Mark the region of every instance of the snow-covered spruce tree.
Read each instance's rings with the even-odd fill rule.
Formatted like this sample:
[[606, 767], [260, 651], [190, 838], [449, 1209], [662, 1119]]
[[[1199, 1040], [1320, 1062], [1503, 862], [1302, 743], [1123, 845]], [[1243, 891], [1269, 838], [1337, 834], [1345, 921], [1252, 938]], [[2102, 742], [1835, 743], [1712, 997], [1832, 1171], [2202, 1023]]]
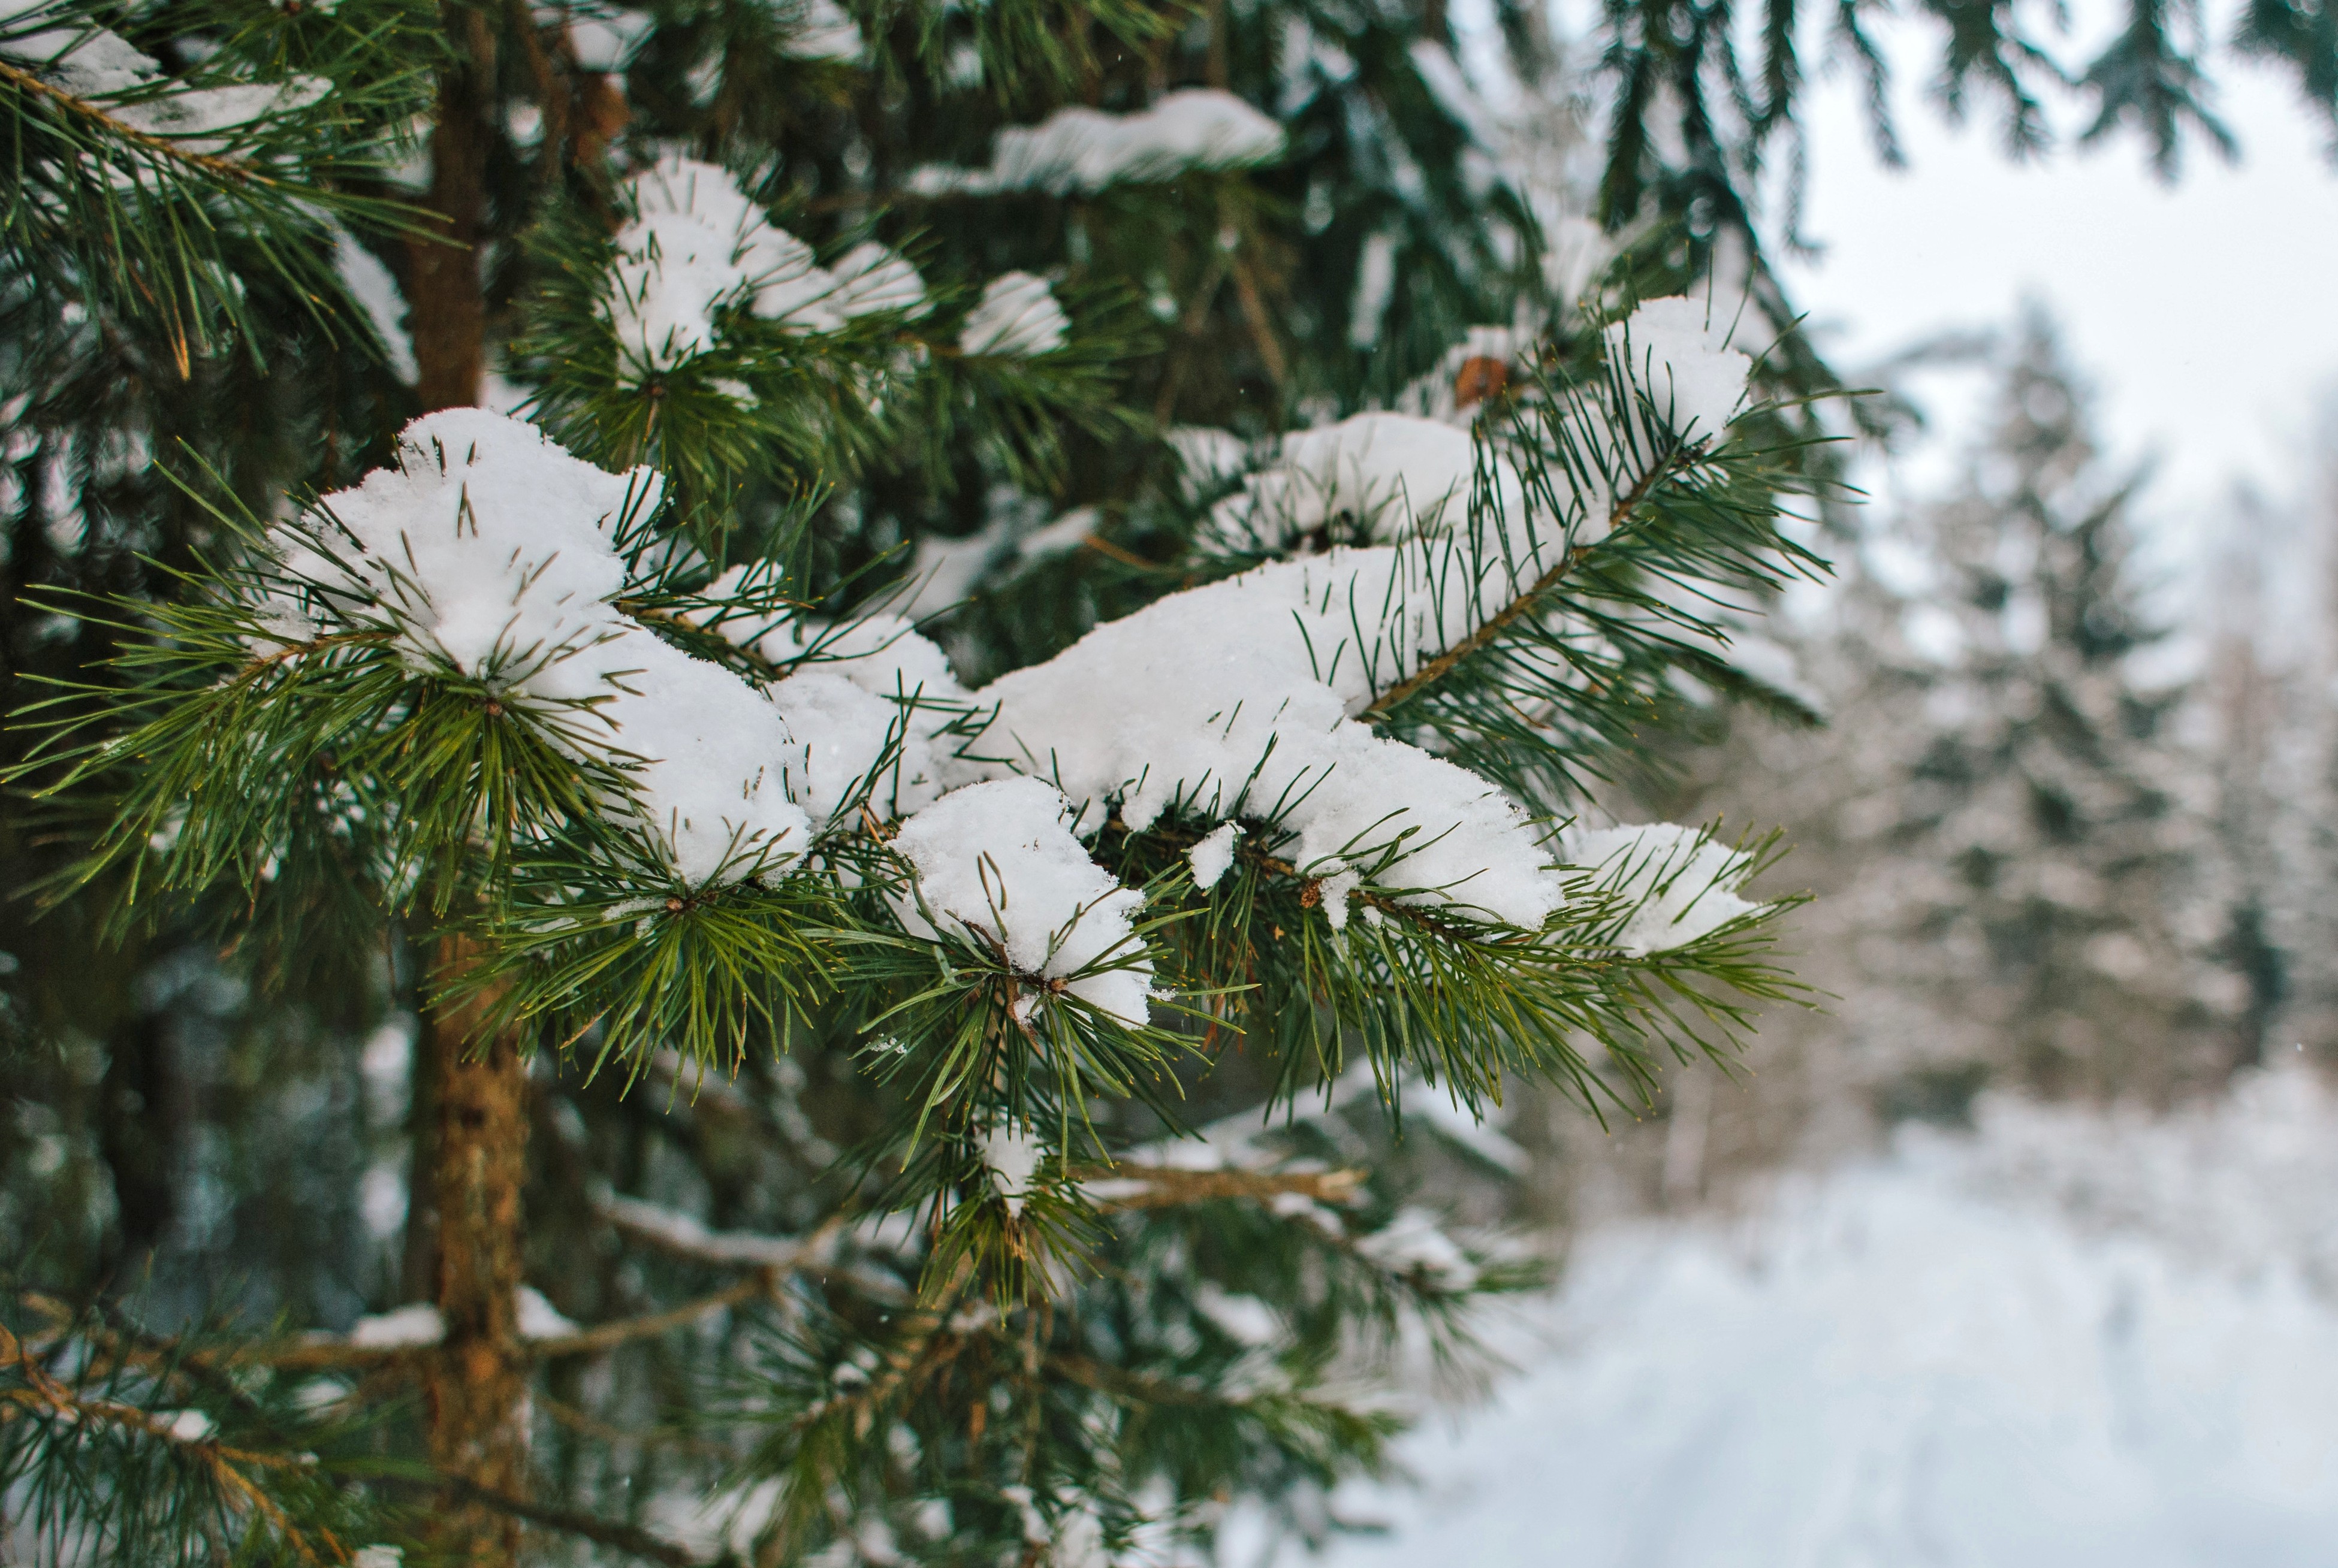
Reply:
[[1392, 1422], [1358, 1384], [1378, 1346], [1459, 1343], [1471, 1298], [1527, 1277], [1411, 1204], [1370, 1132], [1405, 1109], [1467, 1130], [1516, 1074], [1597, 1098], [1643, 1093], [1665, 1054], [1726, 1050], [1754, 1002], [1777, 993], [1762, 908], [1734, 896], [1762, 854], [1675, 828], [1565, 830], [1568, 808], [1684, 670], [1731, 679], [1695, 591], [1758, 595], [1805, 563], [1773, 526], [1799, 457], [1720, 311], [1675, 297], [1701, 251], [1666, 232], [1613, 262], [1518, 163], [1425, 19], [1309, 17], [1311, 48], [1243, 19], [1132, 7], [545, 13], [344, 3], [336, 8], [19, 9], [0, 38], [18, 167], [5, 275], [20, 539], [40, 536], [58, 694], [27, 715], [55, 916], [107, 940], [200, 942], [268, 993], [418, 1006], [409, 1277], [348, 1332], [292, 1338], [210, 1327], [162, 1340], [122, 1313], [23, 1294], [9, 1309], [11, 1524], [34, 1558], [384, 1560], [393, 1544], [449, 1562], [511, 1562], [522, 1541], [657, 1560], [1102, 1561], [1213, 1529], [1243, 1500], [1290, 1512], [1377, 1458]]
[[2033, 317], [2003, 352], [1994, 410], [1952, 491], [1877, 530], [1903, 585], [1920, 561], [1925, 582], [1893, 588], [1864, 566], [1847, 567], [1832, 621], [1807, 652], [1807, 669], [1833, 722], [1828, 734], [1748, 740], [1751, 758], [1698, 799], [1706, 809], [1776, 811], [1798, 848], [1796, 867], [1822, 894], [1794, 936], [1818, 956], [1807, 978], [1845, 999], [1803, 1028], [1822, 1057], [1813, 1086], [1868, 1084], [1888, 1115], [1959, 1115], [1983, 1078], [2052, 1093], [2160, 1097], [2214, 1082], [2231, 1063], [2240, 984], [2226, 961], [2232, 901], [2210, 822], [2213, 770], [2179, 723], [2192, 692], [2183, 684], [2149, 684], [2137, 658], [2164, 634], [2146, 612], [2132, 558], [2135, 481], [2107, 471], [2088, 428], [2086, 404], [2046, 323]]

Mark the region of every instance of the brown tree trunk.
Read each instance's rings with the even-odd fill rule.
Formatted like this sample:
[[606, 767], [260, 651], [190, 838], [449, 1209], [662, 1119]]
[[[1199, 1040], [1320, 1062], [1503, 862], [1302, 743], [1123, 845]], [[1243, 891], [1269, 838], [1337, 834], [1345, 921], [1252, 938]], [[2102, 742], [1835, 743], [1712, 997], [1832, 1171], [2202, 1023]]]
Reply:
[[479, 259], [487, 234], [486, 162], [492, 137], [489, 116], [494, 105], [495, 40], [484, 11], [452, 3], [444, 11], [446, 29], [464, 57], [447, 64], [439, 80], [437, 121], [431, 138], [432, 176], [427, 204], [432, 217], [426, 232], [409, 240], [408, 301], [418, 372], [417, 388], [425, 410], [477, 404], [485, 367], [486, 309]]
[[[418, 1221], [408, 1233], [408, 1268], [427, 1267], [429, 1296], [441, 1315], [445, 1337], [427, 1367], [424, 1388], [427, 1453], [434, 1465], [486, 1491], [524, 1500], [529, 1490], [528, 1368], [516, 1319], [516, 1293], [523, 1279], [522, 1196], [526, 1171], [527, 1084], [519, 1034], [487, 1027], [488, 998], [433, 1004], [426, 1014], [415, 1079], [429, 1092], [416, 1110], [413, 1196]], [[490, 225], [486, 174], [495, 103], [496, 41], [486, 10], [450, 0], [441, 15], [458, 57], [441, 71], [433, 134], [428, 232], [410, 241], [408, 294], [420, 402], [426, 410], [477, 405], [486, 365], [486, 313], [480, 260]], [[437, 1560], [468, 1568], [514, 1568], [521, 1536], [516, 1517], [450, 1494], [434, 1513], [430, 1535]], [[475, 946], [453, 935], [437, 944], [432, 988], [441, 995], [477, 961]]]
[[[428, 1453], [434, 1465], [488, 1491], [518, 1499], [528, 1494], [528, 1367], [516, 1318], [516, 1295], [523, 1278], [521, 1200], [526, 1167], [527, 1079], [517, 1031], [491, 1032], [483, 1015], [487, 1001], [478, 998], [435, 1006], [427, 1018], [422, 1047], [432, 1054], [437, 1082], [432, 1187], [437, 1214], [433, 1298], [444, 1323], [444, 1338], [427, 1372], [425, 1393]], [[506, 1514], [450, 1498], [435, 1515], [432, 1544], [447, 1563], [472, 1568], [507, 1568], [517, 1562], [520, 1521]], [[449, 936], [437, 948], [437, 982], [444, 986], [476, 959], [467, 939]]]

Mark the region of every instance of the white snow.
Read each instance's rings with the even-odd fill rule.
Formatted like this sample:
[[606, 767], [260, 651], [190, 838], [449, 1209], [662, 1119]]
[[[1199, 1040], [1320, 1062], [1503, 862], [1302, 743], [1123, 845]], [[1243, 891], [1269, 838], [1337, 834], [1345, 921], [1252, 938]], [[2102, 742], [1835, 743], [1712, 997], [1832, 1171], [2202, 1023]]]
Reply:
[[[824, 624], [795, 616], [693, 612], [693, 618], [788, 674], [770, 690], [773, 705], [786, 721], [791, 739], [777, 760], [791, 797], [824, 826], [875, 777], [866, 795], [873, 808], [887, 817], [910, 813], [931, 802], [949, 782], [967, 782], [975, 776], [936, 752], [935, 736], [974, 706], [938, 647], [899, 616], [877, 612], [849, 622]], [[756, 587], [754, 568], [732, 567], [703, 592], [710, 603], [720, 604]]]
[[780, 46], [781, 54], [801, 59], [853, 60], [862, 54], [866, 44], [857, 23], [835, 0], [810, 0], [801, 9], [800, 25]]
[[1643, 302], [1624, 323], [1607, 329], [1606, 339], [1609, 354], [1628, 357], [1635, 377], [1647, 388], [1658, 411], [1668, 413], [1675, 430], [1687, 437], [1718, 437], [1742, 401], [1752, 359], [1728, 346], [1730, 322], [1709, 322], [1707, 303], [1685, 297], [1669, 297]]
[[1120, 115], [1078, 105], [1059, 110], [1036, 126], [1001, 131], [988, 168], [980, 171], [930, 164], [913, 172], [909, 185], [923, 194], [978, 193], [1032, 188], [1059, 194], [1093, 193], [1117, 183], [1168, 181], [1192, 169], [1231, 169], [1269, 162], [1282, 155], [1284, 136], [1276, 122], [1223, 89], [1188, 88], [1169, 93], [1143, 111]]
[[1047, 1152], [1045, 1143], [1030, 1130], [1003, 1122], [988, 1130], [979, 1142], [979, 1153], [1011, 1214], [1019, 1217], [1033, 1180]]
[[388, 368], [399, 381], [411, 387], [418, 376], [411, 338], [405, 324], [407, 306], [388, 267], [338, 223], [333, 227], [335, 270], [353, 300], [362, 309], [382, 348]]
[[297, 74], [277, 83], [238, 83], [205, 88], [186, 88], [110, 109], [112, 117], [149, 134], [170, 138], [185, 152], [210, 154], [226, 151], [235, 139], [226, 133], [248, 129], [272, 116], [294, 113], [324, 99], [332, 90], [332, 83], [324, 78]]
[[[1374, 879], [1414, 902], [1464, 904], [1519, 926], [1537, 926], [1561, 901], [1536, 829], [1517, 805], [1466, 769], [1373, 731], [1352, 718], [1388, 683], [1477, 624], [1488, 602], [1508, 602], [1511, 567], [1450, 542], [1350, 550], [1275, 564], [1165, 598], [1093, 631], [1050, 662], [1007, 674], [975, 695], [997, 711], [969, 753], [1053, 780], [1088, 811], [1117, 799], [1122, 820], [1141, 831], [1171, 808], [1216, 824], [1237, 816], [1277, 822], [1297, 837], [1301, 869], [1324, 877], [1397, 853], [1397, 863]], [[1473, 571], [1484, 574], [1488, 594], [1463, 591]], [[1529, 575], [1537, 554], [1518, 564]]]
[[[1076, 811], [1058, 791], [1036, 779], [1007, 778], [960, 788], [908, 820], [890, 842], [916, 870], [918, 895], [952, 929], [938, 934], [914, 904], [902, 900], [902, 917], [913, 931], [968, 939], [986, 951], [998, 951], [1020, 975], [1063, 983], [1060, 988], [1125, 1024], [1142, 1026], [1147, 1017], [1152, 969], [1131, 936], [1131, 923], [1143, 899], [1094, 863], [1068, 826]], [[1097, 962], [1134, 959], [1133, 963], [1076, 978], [1070, 977]]]
[[[161, 65], [118, 34], [36, 0], [0, 0], [0, 27], [12, 33], [0, 40], [0, 56], [30, 67], [63, 92], [84, 99], [127, 93], [154, 82]], [[212, 153], [226, 150], [232, 139], [222, 133], [248, 128], [273, 115], [292, 113], [319, 102], [333, 89], [329, 80], [297, 74], [273, 83], [236, 83], [200, 88], [177, 86], [132, 103], [107, 105], [106, 113], [120, 123], [147, 134], [170, 138], [188, 152]], [[49, 11], [57, 11], [57, 25], [15, 31]]]
[[672, 153], [626, 182], [624, 192], [635, 215], [616, 234], [616, 259], [610, 276], [609, 308], [630, 374], [638, 378], [675, 368], [718, 344], [721, 311], [744, 303], [755, 315], [796, 331], [829, 333], [860, 317], [889, 312], [913, 313], [925, 304], [924, 285], [908, 261], [879, 244], [865, 243], [846, 253], [833, 270], [819, 266], [808, 243], [771, 223], [727, 170]]
[[[161, 64], [108, 29], [90, 26], [82, 18], [59, 15], [56, 26], [14, 32], [0, 41], [0, 55], [32, 67], [65, 92], [84, 98], [128, 91], [157, 75]], [[43, 13], [54, 9], [44, 0], [0, 0], [0, 29], [15, 30]]]
[[444, 1338], [444, 1323], [437, 1308], [426, 1302], [396, 1308], [388, 1313], [362, 1317], [353, 1324], [346, 1338], [350, 1346], [362, 1348], [388, 1349], [411, 1348], [437, 1344]]
[[1061, 348], [1068, 333], [1069, 321], [1044, 279], [1026, 272], [1011, 271], [992, 279], [974, 310], [970, 312], [961, 331], [960, 350], [968, 356], [1034, 356]]
[[1486, 1409], [1419, 1430], [1401, 1449], [1421, 1486], [1354, 1491], [1334, 1511], [1393, 1525], [1386, 1538], [1345, 1540], [1319, 1560], [1290, 1550], [1278, 1562], [1356, 1568], [1439, 1560], [1486, 1568], [2323, 1568], [2338, 1539], [2338, 1103], [2300, 1067], [2250, 1076], [2227, 1101], [2164, 1121], [1983, 1100], [1978, 1136], [1907, 1130], [1888, 1156], [1789, 1187], [1744, 1221], [1643, 1223], [1595, 1233], [1571, 1258], [1564, 1288], [1531, 1318], [1530, 1365]]
[[186, 1443], [201, 1442], [211, 1436], [216, 1430], [216, 1424], [207, 1413], [193, 1408], [175, 1411], [156, 1411], [152, 1417], [163, 1426], [172, 1437]]
[[1177, 459], [1183, 489], [1189, 497], [1211, 491], [1241, 476], [1250, 466], [1249, 446], [1234, 432], [1212, 426], [1175, 426], [1167, 431], [1164, 438]]
[[580, 1332], [580, 1327], [564, 1315], [535, 1288], [523, 1284], [516, 1289], [515, 1305], [518, 1333], [524, 1340], [539, 1341], [561, 1338]]
[[622, 516], [654, 508], [660, 482], [647, 468], [614, 475], [573, 457], [529, 425], [482, 409], [447, 409], [413, 422], [401, 436], [398, 464], [320, 502], [321, 520], [277, 531], [287, 573], [314, 585], [278, 612], [395, 628], [406, 660], [426, 671], [448, 667], [488, 681], [510, 699], [535, 704], [563, 745], [627, 771], [643, 827], [684, 881], [744, 877], [809, 842], [810, 821], [788, 797], [781, 771], [792, 739], [778, 708], [733, 671], [681, 652], [609, 604], [625, 582], [610, 529]]
[[1633, 957], [1688, 946], [1729, 922], [1761, 907], [1736, 896], [1745, 873], [1742, 857], [1698, 829], [1667, 823], [1601, 828], [1567, 828], [1559, 837], [1558, 852], [1567, 864], [1600, 872], [1600, 883], [1630, 910], [1612, 939], [1613, 945]]
[[[1441, 422], [1398, 413], [1364, 413], [1331, 425], [1285, 436], [1274, 461], [1212, 510], [1212, 533], [1220, 546], [1277, 553], [1290, 548], [1312, 531], [1342, 517], [1352, 520], [1342, 543], [1390, 542], [1416, 533], [1452, 528], [1466, 521], [1478, 454], [1470, 432]], [[1488, 496], [1488, 503], [1514, 510], [1520, 503], [1520, 485], [1514, 469], [1498, 461], [1490, 467], [1497, 488]]]
[[1418, 1276], [1444, 1289], [1466, 1289], [1475, 1283], [1478, 1273], [1459, 1245], [1445, 1231], [1438, 1216], [1422, 1208], [1405, 1206], [1383, 1229], [1357, 1239], [1357, 1250], [1393, 1274]]
[[1211, 890], [1231, 867], [1234, 860], [1236, 838], [1242, 831], [1241, 824], [1230, 820], [1221, 825], [1191, 848], [1188, 857], [1195, 887], [1204, 892]]
[[[344, 1338], [352, 1348], [385, 1350], [412, 1348], [438, 1344], [445, 1337], [444, 1322], [437, 1306], [417, 1302], [386, 1313], [359, 1318]], [[514, 1303], [517, 1329], [522, 1339], [532, 1341], [557, 1339], [580, 1332], [580, 1327], [559, 1312], [535, 1288], [523, 1284], [515, 1291]]]

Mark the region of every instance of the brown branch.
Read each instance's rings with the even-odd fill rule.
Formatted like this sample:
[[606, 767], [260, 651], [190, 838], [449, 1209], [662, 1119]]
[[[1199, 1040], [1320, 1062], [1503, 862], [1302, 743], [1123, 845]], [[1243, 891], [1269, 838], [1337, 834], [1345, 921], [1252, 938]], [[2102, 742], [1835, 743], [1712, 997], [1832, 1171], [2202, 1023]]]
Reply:
[[1060, 1352], [1048, 1355], [1046, 1365], [1077, 1384], [1115, 1398], [1186, 1406], [1211, 1406], [1224, 1402], [1204, 1392], [1114, 1367], [1075, 1354]]
[[1343, 1203], [1351, 1200], [1369, 1174], [1361, 1169], [1309, 1172], [1260, 1172], [1231, 1169], [1196, 1171], [1122, 1164], [1075, 1170], [1072, 1179], [1080, 1182], [1130, 1181], [1143, 1184], [1139, 1191], [1104, 1198], [1098, 1206], [1107, 1210], [1123, 1211], [1176, 1206], [1227, 1199], [1267, 1199], [1293, 1193], [1324, 1202]]
[[45, 1371], [12, 1331], [0, 1324], [0, 1362], [13, 1361], [27, 1387], [0, 1392], [0, 1403], [48, 1410], [54, 1416], [77, 1423], [94, 1420], [133, 1430], [168, 1445], [205, 1470], [238, 1512], [256, 1513], [272, 1526], [305, 1563], [320, 1562], [307, 1540], [276, 1502], [235, 1466], [241, 1465], [261, 1469], [299, 1468], [314, 1462], [306, 1456], [264, 1454], [230, 1446], [204, 1437], [187, 1437], [172, 1425], [136, 1407], [113, 1400], [84, 1397]]
[[669, 1310], [600, 1325], [575, 1334], [532, 1342], [526, 1348], [535, 1356], [545, 1359], [597, 1353], [637, 1339], [653, 1337], [686, 1325], [710, 1314], [759, 1298], [769, 1299], [776, 1298], [779, 1270], [767, 1267], [722, 1290]]
[[702, 1560], [682, 1546], [631, 1524], [522, 1499], [484, 1487], [457, 1475], [442, 1471], [437, 1478], [443, 1489], [468, 1502], [541, 1527], [578, 1537], [669, 1568], [702, 1568]]
[[1246, 260], [1237, 260], [1232, 271], [1239, 302], [1271, 380], [1280, 388], [1288, 379], [1288, 366], [1260, 292], [1252, 270]]
[[786, 1238], [709, 1230], [686, 1217], [639, 1200], [614, 1195], [594, 1201], [594, 1211], [618, 1231], [650, 1247], [685, 1260], [722, 1267], [788, 1271], [818, 1266], [826, 1262], [843, 1227], [843, 1216], [834, 1216], [807, 1238]]
[[191, 165], [231, 182], [248, 182], [276, 188], [280, 182], [235, 161], [189, 151], [166, 139], [130, 125], [76, 95], [45, 81], [34, 73], [0, 62], [0, 80], [54, 100], [74, 113], [95, 122], [119, 136], [159, 155]]
[[[1523, 593], [1512, 599], [1465, 638], [1374, 699], [1358, 717], [1367, 722], [1382, 721], [1400, 705], [1451, 672], [1459, 664], [1494, 642], [1509, 625], [1538, 606], [1539, 600], [1591, 553], [1591, 546], [1579, 545], [1569, 550]], [[1609, 533], [1622, 526], [1670, 469], [1681, 448], [1676, 448], [1655, 464], [1622, 497], [1610, 519]]]

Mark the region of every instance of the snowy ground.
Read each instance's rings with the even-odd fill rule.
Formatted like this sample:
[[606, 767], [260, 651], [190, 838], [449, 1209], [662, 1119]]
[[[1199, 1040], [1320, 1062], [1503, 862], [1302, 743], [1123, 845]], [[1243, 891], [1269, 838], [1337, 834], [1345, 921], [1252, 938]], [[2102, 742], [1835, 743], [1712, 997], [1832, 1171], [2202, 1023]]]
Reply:
[[1750, 1220], [1640, 1226], [1593, 1238], [1578, 1250], [1560, 1295], [1535, 1315], [1528, 1363], [1488, 1408], [1415, 1435], [1406, 1451], [1421, 1489], [1341, 1498], [1341, 1514], [1387, 1522], [1387, 1537], [1346, 1541], [1326, 1555], [1331, 1567], [1565, 1564], [1568, 1568], [1901, 1568], [1924, 1563], [1996, 1568], [2326, 1568], [2338, 1563], [2338, 1102], [2300, 1071], [2254, 1075], [2225, 1102], [2165, 1122], [1987, 1103], [1977, 1136], [1911, 1131], [1883, 1158], [1782, 1192]]

